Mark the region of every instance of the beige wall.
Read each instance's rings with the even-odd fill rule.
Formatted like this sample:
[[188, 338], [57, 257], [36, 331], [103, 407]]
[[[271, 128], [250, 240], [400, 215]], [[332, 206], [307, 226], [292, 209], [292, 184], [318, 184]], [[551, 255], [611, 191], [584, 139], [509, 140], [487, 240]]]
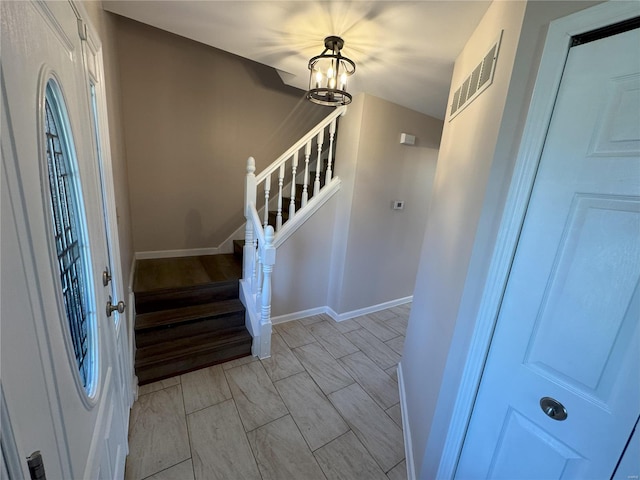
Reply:
[[122, 292], [126, 292], [134, 252], [132, 240], [126, 151], [124, 139], [122, 113], [120, 100], [121, 96], [117, 56], [115, 16], [102, 10], [100, 1], [83, 1], [83, 5], [89, 16], [91, 24], [96, 30], [100, 38], [102, 45], [109, 126], [112, 171], [113, 175], [121, 261], [121, 268], [123, 280]]
[[[336, 257], [330, 290], [331, 307], [338, 313], [345, 313], [412, 295], [419, 255], [422, 244], [442, 127], [442, 121], [370, 95], [362, 95], [357, 98], [356, 111], [351, 112], [341, 121], [339, 134], [336, 172], [345, 182], [345, 191], [341, 193], [338, 210], [350, 212], [348, 218], [339, 218], [336, 227], [337, 240], [334, 253]], [[417, 136], [415, 146], [400, 145], [400, 136], [403, 132]], [[391, 209], [392, 200], [404, 200], [404, 210], [396, 211]]]
[[125, 137], [128, 161], [134, 248], [137, 252], [217, 247], [243, 223], [243, 195], [246, 161], [249, 156], [255, 156], [258, 172], [269, 164], [330, 111], [303, 100], [304, 92], [283, 85], [274, 69], [119, 16], [117, 27]]
[[502, 28], [504, 32], [493, 84], [451, 122], [445, 121], [429, 217], [427, 223], [402, 363], [402, 369], [416, 478], [436, 478], [466, 355], [475, 324], [475, 320], [504, 205], [545, 37], [549, 22], [592, 4], [587, 2], [493, 2], [457, 60], [451, 87], [456, 88], [483, 56]]

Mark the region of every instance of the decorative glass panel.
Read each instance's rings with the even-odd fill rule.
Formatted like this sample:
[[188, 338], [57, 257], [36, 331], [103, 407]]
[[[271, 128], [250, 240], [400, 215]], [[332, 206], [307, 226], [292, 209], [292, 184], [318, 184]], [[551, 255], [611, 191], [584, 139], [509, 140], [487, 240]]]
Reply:
[[69, 327], [70, 336], [81, 381], [86, 391], [90, 391], [92, 382], [93, 358], [88, 306], [91, 289], [89, 272], [88, 243], [84, 234], [85, 219], [80, 204], [80, 184], [76, 169], [72, 168], [75, 164], [75, 155], [66, 121], [67, 115], [54, 81], [49, 81], [46, 91], [45, 108], [45, 123], [46, 147], [49, 187], [51, 198], [50, 205], [60, 281], [60, 286]]

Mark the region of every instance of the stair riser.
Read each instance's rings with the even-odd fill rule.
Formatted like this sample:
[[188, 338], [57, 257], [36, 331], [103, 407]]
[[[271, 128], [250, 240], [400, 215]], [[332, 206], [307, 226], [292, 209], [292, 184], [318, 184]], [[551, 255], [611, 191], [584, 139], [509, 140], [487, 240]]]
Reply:
[[213, 319], [203, 319], [187, 323], [174, 326], [168, 326], [140, 331], [136, 331], [136, 344], [137, 348], [143, 348], [152, 345], [206, 333], [210, 333], [213, 335], [222, 330], [233, 327], [239, 327], [245, 324], [245, 313], [238, 313]]
[[240, 241], [234, 241], [233, 243], [234, 251], [234, 255], [239, 258], [241, 259], [243, 256], [244, 239]]
[[154, 382], [166, 378], [185, 373], [238, 358], [246, 356], [251, 354], [251, 343], [244, 342], [240, 344], [229, 345], [222, 349], [175, 359], [173, 361], [157, 365], [142, 367], [136, 367], [136, 374], [140, 385]]
[[161, 291], [155, 291], [147, 293], [144, 292], [136, 294], [136, 313], [140, 314], [156, 311], [184, 307], [192, 305], [208, 303], [220, 300], [227, 300], [239, 297], [239, 282], [233, 281], [198, 287], [194, 287]]
[[[269, 225], [274, 226], [275, 228], [277, 217], [277, 212], [269, 212]], [[282, 223], [284, 224], [289, 218], [288, 212], [282, 212]]]

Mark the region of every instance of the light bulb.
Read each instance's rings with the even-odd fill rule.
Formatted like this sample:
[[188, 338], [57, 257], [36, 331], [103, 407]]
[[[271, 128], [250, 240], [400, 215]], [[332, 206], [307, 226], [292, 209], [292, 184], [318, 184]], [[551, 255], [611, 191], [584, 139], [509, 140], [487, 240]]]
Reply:
[[334, 74], [333, 67], [329, 67], [327, 74], [327, 76], [329, 79], [333, 78]]
[[316, 88], [319, 88], [321, 84], [322, 80], [322, 73], [319, 71], [317, 71], [316, 76]]
[[340, 90], [344, 90], [346, 89], [347, 77], [346, 73], [342, 73], [340, 79]]

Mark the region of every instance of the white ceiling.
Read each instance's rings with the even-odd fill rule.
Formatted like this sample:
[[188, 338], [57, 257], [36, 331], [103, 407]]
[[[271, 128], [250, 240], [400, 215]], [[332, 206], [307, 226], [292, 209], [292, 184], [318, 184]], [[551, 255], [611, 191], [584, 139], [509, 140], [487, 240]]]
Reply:
[[286, 84], [307, 90], [309, 78], [307, 64], [310, 57], [320, 54], [324, 47], [323, 38], [329, 35], [339, 35], [346, 41], [342, 54], [352, 59], [357, 65], [356, 74], [350, 79], [349, 88], [350, 93], [365, 92], [440, 119], [444, 118], [454, 61], [489, 6], [490, 1], [318, 1], [314, 0], [292, 1], [275, 0], [195, 1], [131, 1], [103, 1], [104, 9], [276, 68]]

